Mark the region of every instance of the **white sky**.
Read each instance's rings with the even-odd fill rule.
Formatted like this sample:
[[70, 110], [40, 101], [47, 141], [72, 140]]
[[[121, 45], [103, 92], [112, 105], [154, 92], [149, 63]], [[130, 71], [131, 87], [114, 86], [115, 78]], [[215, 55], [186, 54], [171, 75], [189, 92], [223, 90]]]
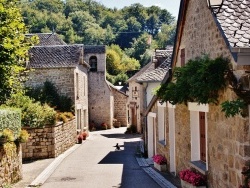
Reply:
[[148, 7], [154, 5], [161, 7], [163, 9], [167, 9], [172, 15], [176, 17], [177, 20], [178, 16], [180, 0], [97, 0], [95, 1], [99, 2], [105, 6], [109, 8], [113, 8], [115, 7], [119, 9], [123, 8], [125, 6], [129, 6], [132, 4], [139, 3], [146, 7]]

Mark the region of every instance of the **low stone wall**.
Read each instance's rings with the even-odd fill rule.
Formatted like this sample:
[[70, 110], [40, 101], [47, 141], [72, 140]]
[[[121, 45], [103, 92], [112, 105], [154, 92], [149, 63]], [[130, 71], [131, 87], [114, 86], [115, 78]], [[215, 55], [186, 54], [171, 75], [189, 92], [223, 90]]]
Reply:
[[18, 182], [21, 178], [22, 180], [22, 160], [21, 145], [19, 144], [16, 145], [16, 144], [12, 142], [13, 143], [4, 143], [6, 144], [0, 146], [0, 187], [4, 187], [11, 184]]
[[58, 156], [65, 151], [71, 147], [76, 143], [76, 120], [74, 119], [66, 123], [62, 123], [55, 126], [48, 126], [44, 128], [28, 128], [30, 127], [25, 128], [29, 133], [31, 138], [30, 139], [27, 143], [23, 143], [22, 146], [23, 159], [26, 160], [30, 159], [34, 159], [53, 158]]

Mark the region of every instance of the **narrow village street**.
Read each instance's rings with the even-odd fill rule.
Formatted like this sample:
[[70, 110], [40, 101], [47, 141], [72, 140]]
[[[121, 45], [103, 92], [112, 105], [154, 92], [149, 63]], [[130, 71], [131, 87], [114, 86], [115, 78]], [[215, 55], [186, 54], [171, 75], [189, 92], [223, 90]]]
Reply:
[[[71, 187], [78, 188], [86, 187], [93, 188], [99, 188], [97, 187], [105, 188], [118, 187], [155, 188], [160, 187], [138, 164], [135, 157], [139, 143], [140, 135], [136, 134], [137, 135], [124, 134], [126, 128], [117, 128], [119, 129], [114, 129], [102, 131], [91, 132], [91, 136], [78, 148], [67, 157], [63, 161], [54, 172], [41, 187], [44, 188], [56, 188], [54, 187], [67, 188]], [[121, 146], [121, 150], [116, 150], [115, 146], [117, 142]]]

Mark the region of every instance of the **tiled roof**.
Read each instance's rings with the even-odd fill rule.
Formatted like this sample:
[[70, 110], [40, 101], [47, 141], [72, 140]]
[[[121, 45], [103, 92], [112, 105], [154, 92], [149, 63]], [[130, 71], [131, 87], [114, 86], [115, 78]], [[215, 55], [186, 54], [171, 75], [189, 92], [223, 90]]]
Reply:
[[81, 51], [83, 50], [83, 45], [56, 45], [54, 46], [36, 46], [32, 48], [29, 50], [30, 60], [29, 66], [32, 68], [46, 68], [65, 67], [72, 67], [77, 66], [75, 65], [79, 63], [79, 59], [81, 55]]
[[26, 34], [27, 37], [36, 35], [39, 37], [39, 43], [35, 46], [41, 46], [56, 45], [66, 45], [66, 43], [61, 39], [59, 37], [56, 33], [39, 33], [35, 34], [31, 33], [33, 34]]
[[223, 4], [218, 13], [215, 13], [219, 10], [213, 10], [216, 15], [217, 19], [220, 24], [223, 31], [227, 39], [231, 46], [232, 47], [250, 47], [250, 1], [248, 0], [223, 0]]
[[140, 82], [161, 82], [165, 76], [167, 72], [171, 66], [171, 63], [172, 51], [166, 50], [158, 50], [155, 52], [155, 56], [161, 56], [165, 58], [166, 58], [158, 67], [150, 71], [146, 71], [135, 79], [137, 80], [135, 81]]
[[136, 78], [140, 76], [142, 74], [146, 72], [149, 72], [155, 69], [154, 67], [155, 67], [154, 63], [151, 62], [145, 65], [145, 66], [140, 69], [141, 70], [137, 72], [137, 73], [127, 80], [127, 82], [133, 81], [137, 79]]
[[105, 45], [85, 45], [84, 48], [84, 54], [93, 53], [105, 53], [106, 51], [106, 49]]

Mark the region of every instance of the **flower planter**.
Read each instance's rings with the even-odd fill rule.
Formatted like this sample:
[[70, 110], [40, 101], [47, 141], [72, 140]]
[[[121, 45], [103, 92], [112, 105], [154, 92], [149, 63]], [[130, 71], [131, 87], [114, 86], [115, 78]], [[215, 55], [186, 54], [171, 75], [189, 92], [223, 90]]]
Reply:
[[166, 171], [167, 169], [166, 164], [161, 164], [163, 165], [157, 164], [155, 161], [154, 163], [154, 167], [158, 170], [162, 172]]
[[206, 188], [206, 186], [195, 186], [181, 179], [181, 184], [182, 188]]

